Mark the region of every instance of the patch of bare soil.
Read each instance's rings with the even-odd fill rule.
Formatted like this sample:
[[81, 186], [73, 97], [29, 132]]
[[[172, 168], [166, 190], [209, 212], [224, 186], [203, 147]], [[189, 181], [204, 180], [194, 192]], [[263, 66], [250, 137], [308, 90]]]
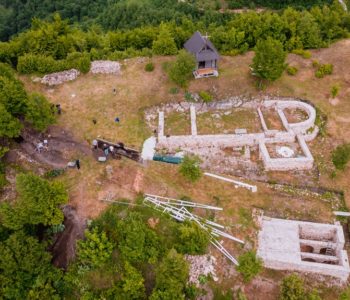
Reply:
[[86, 221], [79, 217], [76, 210], [68, 205], [63, 208], [64, 217], [65, 215], [64, 222], [65, 230], [62, 232], [56, 235], [55, 240], [50, 249], [53, 255], [52, 261], [54, 265], [60, 268], [66, 269], [70, 261], [72, 261], [75, 256], [76, 245], [76, 241], [83, 238], [86, 225]]
[[[52, 126], [45, 134], [37, 132], [31, 129], [27, 128], [22, 132], [22, 136], [23, 140], [12, 149], [11, 149], [6, 157], [8, 163], [16, 163], [17, 160], [20, 159], [21, 153], [29, 157], [30, 160], [46, 166], [50, 168], [64, 168], [70, 159], [76, 159], [81, 157], [79, 156], [86, 156], [91, 154], [90, 146], [86, 143], [78, 143], [70, 133], [56, 126]], [[40, 143], [44, 144], [43, 149], [39, 152], [36, 146]], [[43, 140], [47, 140], [47, 145], [46, 147]]]
[[261, 300], [272, 299], [276, 299], [278, 298], [279, 290], [279, 286], [277, 282], [272, 280], [261, 277], [258, 277], [254, 279], [253, 278], [252, 282], [244, 287], [244, 291], [248, 298], [249, 299]]

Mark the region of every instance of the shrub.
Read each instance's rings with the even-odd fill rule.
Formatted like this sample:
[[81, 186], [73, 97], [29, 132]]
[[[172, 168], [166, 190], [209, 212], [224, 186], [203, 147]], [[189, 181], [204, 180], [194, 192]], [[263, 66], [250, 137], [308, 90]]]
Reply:
[[26, 120], [30, 122], [36, 130], [38, 130], [42, 132], [46, 130], [48, 126], [54, 123], [56, 119], [52, 112], [50, 104], [46, 98], [42, 95], [38, 93], [32, 93], [28, 98], [27, 105]]
[[332, 153], [332, 161], [337, 170], [344, 170], [346, 166], [346, 165], [350, 159], [350, 144], [344, 144], [336, 147], [336, 148]]
[[179, 93], [179, 89], [176, 87], [172, 87], [172, 89], [171, 87], [169, 91], [170, 93], [171, 94], [178, 94]]
[[152, 72], [154, 69], [154, 64], [151, 62], [150, 62], [146, 64], [145, 67], [145, 71], [150, 72]]
[[85, 232], [86, 240], [78, 241], [78, 257], [80, 262], [85, 265], [96, 267], [100, 266], [108, 260], [112, 254], [113, 249], [115, 245], [109, 241], [105, 232], [99, 232], [98, 228], [96, 227], [90, 231], [88, 230]]
[[343, 291], [340, 295], [339, 300], [346, 300], [350, 299], [350, 287], [349, 287]]
[[333, 86], [332, 85], [331, 92], [332, 98], [334, 98], [338, 95], [340, 88], [341, 87], [337, 84]]
[[313, 60], [312, 63], [312, 65], [314, 68], [319, 66], [320, 64], [318, 60]]
[[176, 245], [176, 250], [181, 253], [185, 254], [198, 255], [206, 253], [207, 248], [209, 243], [209, 236], [207, 232], [200, 228], [198, 224], [191, 222], [186, 222], [177, 227], [177, 232], [178, 242]]
[[213, 98], [212, 95], [205, 91], [200, 91], [199, 94], [200, 97], [204, 103], [206, 103], [211, 102]]
[[248, 251], [240, 256], [238, 259], [239, 265], [237, 268], [237, 271], [240, 272], [243, 277], [243, 281], [248, 282], [252, 280], [262, 269], [262, 260], [255, 255], [257, 254], [253, 251]]
[[321, 136], [325, 136], [326, 132], [327, 116], [326, 114], [321, 111], [317, 106], [316, 108], [316, 115], [315, 124], [319, 129], [319, 133]]
[[89, 72], [91, 65], [90, 55], [86, 53], [72, 52], [74, 53], [69, 53], [66, 59], [66, 68], [69, 69], [73, 68], [78, 69], [81, 73], [85, 73], [84, 74]]
[[307, 50], [299, 49], [295, 49], [291, 52], [294, 54], [301, 56], [305, 59], [310, 59], [311, 57], [311, 52]]
[[185, 100], [189, 102], [192, 102], [194, 100], [191, 93], [187, 91], [186, 91], [184, 95]]
[[186, 87], [190, 78], [192, 77], [192, 73], [195, 67], [195, 61], [193, 55], [184, 50], [181, 50], [177, 56], [176, 61], [172, 64], [171, 65], [169, 69], [169, 76], [172, 81], [177, 84], [181, 87]]
[[315, 76], [318, 78], [322, 78], [326, 75], [331, 75], [333, 71], [333, 65], [331, 64], [320, 64], [317, 69], [315, 73]]
[[61, 175], [65, 172], [65, 169], [53, 169], [45, 173], [44, 177], [47, 178], [52, 178], [57, 177]]
[[292, 275], [285, 277], [282, 282], [280, 299], [283, 300], [305, 300], [306, 298], [306, 294], [304, 288], [304, 283], [302, 279], [298, 276], [296, 274], [292, 274]]
[[292, 66], [288, 66], [286, 70], [287, 70], [288, 75], [295, 76], [298, 71], [298, 69], [296, 67]]
[[200, 168], [200, 159], [196, 156], [191, 157], [189, 156], [185, 156], [182, 163], [181, 164], [179, 170], [180, 174], [190, 181], [193, 182], [197, 181], [202, 175], [202, 172]]

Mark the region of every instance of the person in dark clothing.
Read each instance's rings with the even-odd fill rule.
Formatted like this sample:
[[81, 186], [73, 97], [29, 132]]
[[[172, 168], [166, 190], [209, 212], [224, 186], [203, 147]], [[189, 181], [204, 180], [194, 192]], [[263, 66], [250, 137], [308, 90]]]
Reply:
[[57, 113], [60, 115], [61, 113], [61, 105], [60, 104], [56, 104]]
[[79, 171], [80, 168], [80, 161], [78, 158], [76, 161], [76, 166]]
[[98, 120], [94, 119], [92, 121], [94, 125], [96, 125], [97, 121]]

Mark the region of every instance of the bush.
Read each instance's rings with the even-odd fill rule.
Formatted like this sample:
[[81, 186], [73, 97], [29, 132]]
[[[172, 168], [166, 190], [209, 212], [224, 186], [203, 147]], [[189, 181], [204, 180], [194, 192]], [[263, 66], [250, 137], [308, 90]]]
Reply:
[[338, 95], [340, 88], [341, 87], [337, 84], [333, 86], [332, 85], [331, 92], [332, 98], [334, 98]]
[[169, 93], [172, 94], [178, 94], [179, 93], [179, 89], [176, 87], [172, 87], [171, 89], [170, 87]]
[[88, 53], [84, 53], [74, 52], [73, 53], [69, 53], [66, 59], [66, 63], [64, 64], [67, 68], [68, 69], [74, 68], [79, 70], [80, 72], [85, 74], [89, 72], [91, 65], [90, 55]]
[[181, 87], [186, 87], [190, 78], [192, 77], [192, 73], [195, 67], [195, 61], [193, 55], [184, 50], [181, 50], [179, 54], [177, 56], [176, 61], [172, 64], [171, 65], [169, 69], [169, 76], [172, 81], [177, 84]]
[[27, 54], [18, 58], [18, 62], [17, 69], [19, 73], [26, 74], [31, 74], [36, 73], [45, 74], [62, 71], [70, 68], [66, 60], [56, 60], [50, 56], [37, 55], [33, 54]]
[[152, 72], [154, 69], [154, 64], [151, 62], [150, 62], [146, 64], [145, 67], [145, 71], [150, 72]]
[[339, 300], [346, 300], [350, 299], [350, 287], [349, 287], [343, 291], [340, 295]]
[[315, 69], [315, 67], [319, 67], [320, 64], [318, 60], [314, 60], [312, 61], [312, 65]]
[[292, 51], [292, 53], [303, 57], [305, 59], [310, 59], [311, 57], [312, 56], [310, 51], [301, 49], [296, 49]]
[[298, 69], [296, 67], [292, 66], [288, 66], [286, 70], [287, 70], [288, 75], [295, 76], [298, 71]]
[[344, 145], [340, 145], [333, 151], [332, 156], [332, 161], [337, 170], [344, 170], [346, 166], [346, 165], [350, 159], [350, 144], [342, 144]]
[[205, 91], [200, 91], [199, 94], [200, 97], [204, 103], [206, 103], [211, 102], [213, 98], [212, 95]]
[[236, 268], [238, 272], [240, 272], [243, 277], [244, 282], [248, 282], [256, 276], [262, 269], [262, 260], [255, 255], [257, 254], [253, 251], [248, 251], [240, 256], [238, 259], [238, 263], [239, 263], [238, 267]]
[[282, 282], [280, 299], [283, 300], [305, 300], [307, 296], [306, 295], [304, 288], [304, 283], [302, 279], [298, 276], [296, 274], [292, 274], [292, 275], [285, 277]]
[[333, 65], [331, 64], [320, 64], [317, 69], [315, 73], [315, 76], [318, 78], [322, 78], [327, 75], [331, 75], [333, 72]]
[[73, 52], [68, 54], [67, 58], [63, 60], [56, 60], [50, 56], [39, 55], [31, 54], [27, 54], [18, 58], [18, 62], [17, 69], [19, 73], [26, 74], [34, 74], [32, 73], [47, 74], [67, 70], [73, 68], [78, 69], [80, 72], [85, 73], [89, 72], [91, 63], [90, 58], [90, 54], [86, 53]]
[[27, 105], [26, 120], [30, 122], [36, 130], [38, 130], [42, 132], [46, 130], [48, 126], [54, 123], [56, 119], [52, 112], [50, 103], [48, 101], [43, 95], [36, 93], [32, 93], [28, 98]]
[[105, 232], [100, 232], [96, 226], [92, 231], [86, 230], [85, 235], [86, 239], [84, 240], [78, 241], [78, 258], [80, 262], [84, 265], [96, 267], [100, 266], [108, 260], [112, 254], [114, 246], [112, 242], [109, 241]]
[[191, 93], [187, 91], [186, 91], [184, 95], [185, 100], [188, 102], [192, 102], [194, 100]]
[[186, 222], [177, 227], [177, 232], [176, 236], [178, 237], [178, 242], [176, 245], [176, 250], [181, 253], [185, 254], [198, 255], [206, 253], [207, 248], [209, 243], [209, 237], [208, 233], [201, 228], [198, 224], [191, 222]]
[[196, 156], [191, 157], [189, 156], [185, 156], [182, 163], [181, 164], [179, 170], [180, 174], [190, 181], [193, 182], [197, 181], [202, 176], [202, 172], [200, 168], [200, 159]]

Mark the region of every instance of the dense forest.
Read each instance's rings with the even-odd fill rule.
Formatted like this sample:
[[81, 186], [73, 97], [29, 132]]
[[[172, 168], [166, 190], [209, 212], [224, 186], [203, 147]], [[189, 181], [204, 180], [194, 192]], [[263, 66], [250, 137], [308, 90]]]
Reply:
[[47, 0], [42, 1], [36, 0], [3, 0], [0, 4], [0, 40], [8, 40], [11, 36], [29, 28], [33, 18], [37, 18], [50, 20], [55, 12], [59, 13], [63, 19], [68, 19], [70, 23], [76, 23], [80, 27], [85, 29], [92, 24], [97, 24], [102, 26], [106, 30], [132, 28], [148, 25], [159, 25], [161, 22], [178, 21], [185, 17], [195, 21], [215, 22], [220, 24], [230, 16], [224, 13], [219, 12], [220, 9], [225, 8], [233, 9], [245, 7], [249, 8], [262, 7], [269, 7], [275, 9], [280, 9], [289, 6], [299, 9], [308, 8], [317, 5], [330, 4], [333, 0], [286, 0], [282, 1], [264, 0], [228, 0], [225, 2], [216, 0], [190, 0], [186, 1], [160, 0], [142, 0], [137, 1], [129, 0], [56, 0], [53, 1]]
[[48, 73], [72, 68], [76, 68], [83, 72], [88, 72], [90, 60], [101, 59], [116, 60], [135, 56], [172, 55], [182, 48], [185, 41], [197, 30], [209, 33], [214, 44], [223, 55], [235, 55], [253, 48], [258, 40], [270, 37], [281, 42], [286, 51], [325, 47], [335, 40], [349, 36], [350, 28], [350, 16], [336, 0], [332, 5], [316, 6], [310, 9], [301, 11], [291, 8], [280, 11], [249, 12], [229, 15], [226, 20], [224, 17], [210, 19], [208, 15], [196, 22], [191, 18], [184, 17], [177, 21], [166, 22], [159, 25], [150, 25], [129, 29], [105, 30], [97, 25], [90, 26], [85, 30], [69, 24], [69, 20], [64, 20], [56, 13], [51, 21], [42, 21], [34, 18], [31, 29], [24, 32], [13, 38], [8, 42], [0, 42], [0, 62], [9, 63], [21, 73], [27, 74], [34, 73]]

